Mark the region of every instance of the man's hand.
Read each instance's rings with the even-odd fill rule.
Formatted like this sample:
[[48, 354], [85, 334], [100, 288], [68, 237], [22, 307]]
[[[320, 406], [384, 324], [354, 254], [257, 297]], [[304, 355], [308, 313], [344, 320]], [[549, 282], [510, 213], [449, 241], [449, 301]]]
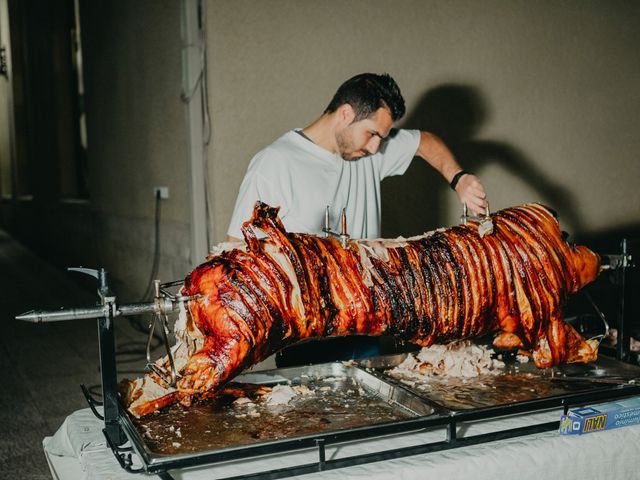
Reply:
[[476, 215], [485, 215], [488, 204], [484, 187], [476, 176], [471, 174], [464, 174], [459, 180], [456, 186], [455, 190], [459, 197], [462, 203], [466, 203], [469, 209]]
[[[423, 159], [434, 168], [450, 183], [456, 173], [461, 172], [463, 169], [457, 162], [448, 148], [437, 136], [429, 132], [420, 131], [420, 142], [416, 154]], [[468, 173], [466, 173], [459, 178], [455, 188], [462, 203], [466, 203], [469, 209], [476, 215], [484, 215], [488, 205], [484, 188], [477, 177]]]

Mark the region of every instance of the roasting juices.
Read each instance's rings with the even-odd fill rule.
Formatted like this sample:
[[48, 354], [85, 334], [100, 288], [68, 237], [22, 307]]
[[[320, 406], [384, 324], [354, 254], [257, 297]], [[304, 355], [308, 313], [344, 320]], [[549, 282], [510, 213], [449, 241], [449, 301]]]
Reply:
[[[406, 239], [349, 241], [345, 247], [336, 239], [287, 232], [277, 214], [279, 209], [257, 202], [251, 219], [242, 226], [246, 244], [211, 257], [187, 276], [182, 293], [193, 298], [176, 323], [176, 366], [180, 377], [175, 387], [169, 387], [154, 374], [122, 384], [121, 393], [130, 412], [139, 417], [178, 401], [187, 407], [192, 401], [211, 396], [242, 371], [287, 346], [309, 339], [353, 335], [388, 335], [424, 347], [496, 332], [495, 347], [528, 350], [539, 369], [565, 363], [594, 361], [597, 357], [597, 341], [588, 341], [562, 319], [562, 307], [567, 297], [597, 277], [600, 258], [585, 247], [573, 247], [564, 241], [553, 211], [537, 203], [501, 210], [491, 215], [495, 231], [481, 238], [476, 221]], [[167, 358], [155, 363], [159, 368], [169, 370]]]

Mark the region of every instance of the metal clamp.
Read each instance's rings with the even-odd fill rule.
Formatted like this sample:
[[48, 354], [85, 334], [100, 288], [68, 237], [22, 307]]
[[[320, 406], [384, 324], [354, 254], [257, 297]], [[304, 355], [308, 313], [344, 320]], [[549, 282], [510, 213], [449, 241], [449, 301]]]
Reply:
[[606, 331], [602, 334], [594, 336], [588, 340], [598, 340], [598, 347], [602, 342], [603, 340], [609, 337], [610, 333], [610, 326], [604, 314], [600, 309], [586, 290], [582, 290], [582, 292], [589, 302], [600, 319], [603, 323]]
[[634, 267], [633, 259], [630, 254], [616, 254], [612, 255], [608, 254], [601, 256], [602, 260], [601, 267], [602, 270], [613, 270], [629, 268]]
[[[169, 344], [168, 335], [169, 328], [168, 325], [168, 315], [159, 309], [154, 315], [149, 327], [149, 334], [146, 347], [146, 354], [147, 362], [146, 367], [154, 373], [164, 382], [169, 386], [175, 388], [177, 380], [179, 376], [175, 367], [173, 355]], [[156, 365], [151, 358], [151, 349], [156, 323], [160, 323], [160, 329], [169, 361], [170, 367], [169, 377], [167, 377], [167, 372]], [[163, 302], [162, 301], [160, 284], [160, 280], [154, 280], [155, 298], [156, 305], [161, 306]]]
[[466, 202], [464, 202], [463, 205], [463, 212], [460, 218], [460, 220], [461, 224], [466, 225], [467, 225], [468, 219], [469, 218], [468, 213], [468, 208]]
[[346, 248], [349, 240], [350, 236], [347, 232], [347, 223], [346, 210], [347, 209], [343, 208], [341, 214], [341, 233], [339, 234], [331, 230], [330, 225], [329, 206], [326, 206], [324, 221], [324, 226], [322, 230], [325, 234], [325, 238], [331, 235], [340, 239], [340, 242], [343, 248]]
[[467, 226], [468, 222], [469, 217], [470, 218], [479, 222], [478, 227], [478, 232], [480, 237], [482, 238], [486, 235], [493, 233], [494, 228], [493, 221], [491, 217], [489, 204], [487, 201], [487, 205], [485, 209], [485, 214], [482, 216], [470, 216], [468, 213], [468, 207], [466, 203], [467, 202], [463, 202], [463, 212], [460, 218], [462, 224]]

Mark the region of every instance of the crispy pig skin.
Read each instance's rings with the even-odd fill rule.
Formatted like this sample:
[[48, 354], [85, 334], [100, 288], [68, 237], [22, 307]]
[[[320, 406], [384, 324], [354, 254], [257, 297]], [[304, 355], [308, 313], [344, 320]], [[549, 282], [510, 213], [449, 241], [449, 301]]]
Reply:
[[600, 257], [585, 247], [566, 244], [552, 210], [536, 203], [506, 209], [492, 214], [494, 233], [479, 238], [477, 221], [407, 239], [350, 241], [345, 249], [335, 239], [286, 232], [275, 208], [257, 202], [251, 219], [242, 226], [247, 248], [234, 248], [209, 258], [186, 278], [183, 293], [198, 297], [189, 303], [188, 319], [192, 331], [203, 339], [182, 365], [176, 389], [144, 395], [145, 382], [160, 384], [152, 374], [122, 387], [124, 402], [137, 417], [177, 400], [188, 406], [192, 400], [212, 395], [243, 370], [281, 349], [305, 339], [358, 334], [371, 336], [390, 335], [423, 346], [498, 332], [493, 345], [531, 352], [536, 365], [542, 369], [563, 363], [592, 361], [597, 358], [597, 344], [587, 341], [563, 320], [561, 308], [568, 296], [595, 279], [600, 270]]

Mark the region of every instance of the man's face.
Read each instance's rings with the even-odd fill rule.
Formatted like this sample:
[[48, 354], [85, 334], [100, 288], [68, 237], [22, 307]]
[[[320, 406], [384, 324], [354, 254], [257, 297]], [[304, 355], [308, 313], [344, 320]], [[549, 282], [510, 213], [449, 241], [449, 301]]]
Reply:
[[337, 132], [336, 137], [338, 148], [338, 152], [344, 160], [356, 160], [365, 156], [375, 154], [380, 148], [381, 141], [387, 137], [393, 125], [393, 121], [390, 113], [387, 108], [379, 108], [371, 117], [355, 122], [351, 123]]

